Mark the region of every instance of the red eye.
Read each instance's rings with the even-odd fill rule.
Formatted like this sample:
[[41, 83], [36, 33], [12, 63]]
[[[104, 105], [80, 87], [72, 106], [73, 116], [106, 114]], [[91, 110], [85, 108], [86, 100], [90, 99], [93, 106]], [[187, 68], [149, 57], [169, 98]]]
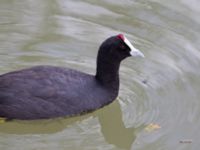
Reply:
[[125, 49], [125, 46], [124, 45], [120, 45], [121, 50], [122, 49]]

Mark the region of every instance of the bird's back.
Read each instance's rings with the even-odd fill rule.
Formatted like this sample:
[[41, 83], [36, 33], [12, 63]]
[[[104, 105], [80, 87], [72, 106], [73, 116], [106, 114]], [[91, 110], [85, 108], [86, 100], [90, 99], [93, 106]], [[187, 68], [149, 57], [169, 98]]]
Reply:
[[113, 95], [108, 92], [96, 81], [94, 76], [77, 71], [69, 69], [57, 67], [47, 66], [39, 66], [14, 72], [8, 73], [0, 76], [0, 116], [12, 119], [12, 118], [19, 119], [36, 119], [57, 117], [62, 116], [73, 115], [96, 109], [108, 103], [113, 100]]

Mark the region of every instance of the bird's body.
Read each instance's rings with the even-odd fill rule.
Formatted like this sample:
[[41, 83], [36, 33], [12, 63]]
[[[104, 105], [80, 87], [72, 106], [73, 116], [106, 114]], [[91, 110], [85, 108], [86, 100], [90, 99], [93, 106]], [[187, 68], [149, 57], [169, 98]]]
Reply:
[[[100, 50], [98, 55], [97, 66], [97, 71], [96, 75], [90, 75], [85, 73], [70, 69], [60, 67], [48, 66], [38, 66], [30, 68], [12, 72], [6, 74], [0, 75], [0, 117], [4, 117], [10, 119], [40, 119], [53, 118], [63, 116], [70, 116], [79, 114], [97, 109], [113, 101], [117, 97], [119, 88], [119, 69], [120, 61], [126, 57], [124, 55], [122, 58], [117, 55], [114, 58], [112, 53], [104, 55], [100, 52], [105, 50]], [[99, 49], [104, 49], [107, 45], [105, 42]]]
[[[56, 67], [48, 66], [39, 66], [10, 73], [0, 76], [0, 115], [3, 117], [23, 119], [28, 119], [47, 118], [47, 116], [51, 118], [56, 117], [73, 115], [90, 111], [101, 107], [107, 104], [113, 100], [117, 95], [117, 91], [113, 93], [108, 91], [99, 84], [97, 80], [95, 80], [94, 76], [77, 71], [65, 68]], [[85, 90], [79, 90], [81, 89], [87, 89]], [[17, 117], [20, 115], [22, 117]]]

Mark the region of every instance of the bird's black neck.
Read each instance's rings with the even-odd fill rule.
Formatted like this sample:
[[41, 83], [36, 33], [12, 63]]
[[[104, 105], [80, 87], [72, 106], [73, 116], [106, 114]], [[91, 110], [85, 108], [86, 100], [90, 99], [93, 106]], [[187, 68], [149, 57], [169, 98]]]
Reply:
[[120, 62], [116, 61], [113, 61], [108, 58], [110, 57], [106, 57], [99, 59], [98, 57], [97, 61], [97, 65], [96, 78], [102, 85], [118, 92], [119, 88], [119, 70]]

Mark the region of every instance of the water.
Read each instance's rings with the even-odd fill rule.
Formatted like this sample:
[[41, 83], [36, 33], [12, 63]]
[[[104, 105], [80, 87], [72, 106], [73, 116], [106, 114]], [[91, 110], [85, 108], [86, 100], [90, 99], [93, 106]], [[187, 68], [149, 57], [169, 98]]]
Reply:
[[200, 121], [199, 117], [200, 111], [200, 80], [199, 76], [200, 54], [200, 2], [197, 0], [165, 0], [161, 1], [157, 0], [104, 0], [100, 1], [94, 0], [77, 1], [71, 0], [50, 0], [46, 1], [32, 0], [0, 0], [0, 74], [19, 69], [43, 64], [68, 67], [91, 73], [95, 72], [96, 53], [101, 42], [108, 37], [123, 32], [133, 44], [145, 54], [145, 59], [138, 59], [130, 58], [124, 61], [120, 69], [121, 84], [119, 97], [115, 102], [104, 108], [89, 114], [83, 116], [71, 118], [60, 118], [52, 120], [38, 121], [13, 121], [0, 124], [0, 149], [7, 150], [64, 150], [68, 149], [73, 150], [92, 150], [96, 149], [115, 150], [127, 149], [138, 150], [167, 150], [171, 149], [182, 150], [195, 150], [199, 149], [199, 143], [200, 135], [199, 131]]

